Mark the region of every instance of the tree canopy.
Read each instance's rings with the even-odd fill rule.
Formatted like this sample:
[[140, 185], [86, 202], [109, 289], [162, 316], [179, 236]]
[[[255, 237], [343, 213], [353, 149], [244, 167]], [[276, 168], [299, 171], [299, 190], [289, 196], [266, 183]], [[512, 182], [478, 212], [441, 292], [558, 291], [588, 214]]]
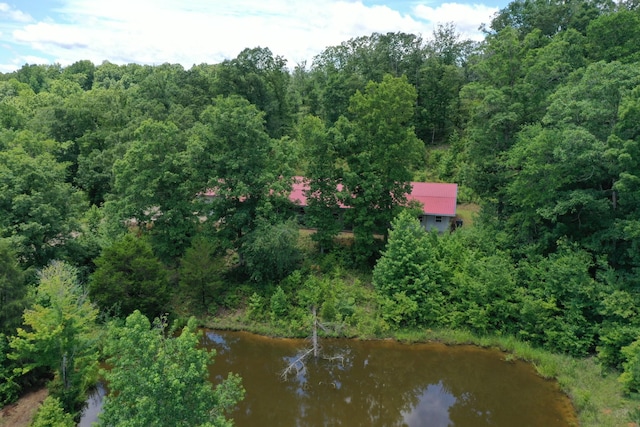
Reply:
[[146, 426], [153, 425], [230, 427], [233, 423], [224, 416], [244, 395], [240, 377], [231, 374], [214, 388], [209, 381], [207, 367], [213, 360], [215, 353], [197, 347], [200, 338], [197, 332], [195, 319], [191, 319], [176, 337], [172, 337], [165, 324], [159, 323], [152, 325], [144, 315], [137, 310], [127, 317], [124, 326], [114, 326], [110, 328], [106, 351], [111, 368], [103, 373], [109, 382], [109, 393], [106, 397], [99, 423], [100, 426]]
[[[321, 315], [373, 336], [398, 327], [439, 327], [467, 329], [480, 334], [507, 334], [541, 347], [578, 356], [597, 355], [601, 364], [628, 371], [622, 380], [630, 393], [637, 388], [640, 263], [640, 10], [636, 2], [515, 0], [499, 11], [485, 27], [483, 41], [464, 40], [451, 24], [438, 26], [430, 38], [401, 32], [360, 36], [326, 48], [311, 61], [288, 68], [286, 60], [266, 47], [250, 47], [220, 64], [200, 64], [187, 69], [177, 64], [148, 65], [80, 62], [67, 66], [26, 64], [16, 72], [0, 74], [0, 329], [20, 359], [0, 361], [0, 373], [7, 381], [1, 399], [15, 396], [14, 365], [56, 371], [65, 352], [43, 350], [58, 332], [44, 330], [57, 307], [41, 300], [54, 281], [77, 299], [75, 309], [67, 299], [58, 311], [79, 309], [85, 287], [102, 312], [127, 316], [138, 310], [150, 319], [167, 312], [182, 315], [190, 309], [209, 314], [217, 309], [247, 309], [247, 319], [299, 326], [308, 323], [308, 293], [317, 283], [323, 294], [314, 298]], [[459, 207], [479, 212], [472, 224], [441, 235], [423, 233], [406, 199], [411, 181], [457, 182]], [[306, 206], [296, 206], [287, 198], [294, 179], [304, 179]], [[71, 279], [70, 266], [80, 268], [80, 280]], [[95, 310], [86, 306], [87, 320]]]

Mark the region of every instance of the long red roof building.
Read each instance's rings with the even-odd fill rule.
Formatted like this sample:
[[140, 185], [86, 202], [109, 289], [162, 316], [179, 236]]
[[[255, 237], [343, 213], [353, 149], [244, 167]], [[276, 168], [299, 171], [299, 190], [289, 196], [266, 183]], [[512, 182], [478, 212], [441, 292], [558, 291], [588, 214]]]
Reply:
[[[436, 183], [412, 182], [412, 192], [406, 197], [410, 201], [417, 201], [423, 206], [423, 214], [428, 215], [452, 217], [456, 215], [457, 193], [457, 184], [451, 183]], [[303, 177], [297, 176], [295, 178], [289, 198], [294, 203], [303, 207], [307, 205], [307, 198], [305, 193], [309, 188]]]

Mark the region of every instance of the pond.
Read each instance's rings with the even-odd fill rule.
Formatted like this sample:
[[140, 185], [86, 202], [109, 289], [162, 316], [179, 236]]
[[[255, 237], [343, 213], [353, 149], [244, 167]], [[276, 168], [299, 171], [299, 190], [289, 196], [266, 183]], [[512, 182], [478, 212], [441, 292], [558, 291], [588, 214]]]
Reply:
[[[246, 392], [245, 398], [231, 415], [237, 427], [252, 427], [257, 425], [310, 427], [321, 426], [428, 426], [432, 427], [527, 426], [555, 427], [577, 425], [577, 419], [570, 401], [560, 390], [556, 382], [545, 380], [537, 376], [532, 366], [523, 362], [507, 360], [503, 352], [470, 346], [447, 346], [440, 344], [403, 344], [392, 341], [370, 341], [323, 339], [320, 358], [307, 358], [304, 366], [299, 365], [284, 379], [281, 375], [284, 369], [307, 349], [310, 344], [304, 340], [274, 339], [241, 332], [205, 331], [204, 345], [217, 351], [217, 355], [210, 371], [212, 380], [217, 383], [231, 371], [241, 375]], [[95, 413], [100, 404], [97, 398], [86, 411]], [[80, 426], [89, 426], [95, 415], [84, 417]]]

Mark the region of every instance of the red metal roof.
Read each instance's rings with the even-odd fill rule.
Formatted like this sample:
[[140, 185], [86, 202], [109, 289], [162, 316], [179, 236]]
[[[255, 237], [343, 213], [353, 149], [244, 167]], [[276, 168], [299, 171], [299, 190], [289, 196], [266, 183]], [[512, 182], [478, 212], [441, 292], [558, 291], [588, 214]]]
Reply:
[[423, 213], [432, 215], [455, 216], [456, 212], [457, 194], [457, 184], [449, 183], [434, 183], [412, 182], [412, 192], [407, 196], [408, 200], [415, 200], [421, 203], [423, 207]]
[[292, 186], [292, 190], [289, 196], [289, 200], [294, 203], [301, 206], [307, 206], [307, 198], [304, 192], [308, 189], [308, 185], [304, 182], [304, 178], [300, 176], [294, 176], [294, 182]]
[[[412, 192], [407, 197], [409, 201], [418, 201], [423, 207], [423, 213], [431, 215], [451, 216], [455, 216], [456, 212], [457, 190], [457, 184], [445, 183], [434, 183], [412, 182]], [[304, 192], [309, 188], [303, 177], [297, 176], [296, 175], [289, 198], [294, 203], [303, 206], [307, 206], [307, 198]]]

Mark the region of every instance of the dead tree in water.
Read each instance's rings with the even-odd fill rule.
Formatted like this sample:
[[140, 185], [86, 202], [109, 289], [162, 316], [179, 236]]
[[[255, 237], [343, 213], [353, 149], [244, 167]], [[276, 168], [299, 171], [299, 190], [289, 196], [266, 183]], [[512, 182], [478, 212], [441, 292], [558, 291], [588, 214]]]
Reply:
[[[296, 376], [306, 371], [306, 360], [312, 353], [315, 360], [321, 358], [321, 347], [318, 336], [318, 328], [319, 328], [328, 333], [328, 329], [319, 321], [317, 314], [317, 310], [314, 305], [312, 308], [312, 324], [311, 347], [306, 349], [281, 372], [281, 377], [283, 380], [287, 380], [289, 375], [295, 373]], [[331, 361], [339, 360], [343, 365], [344, 361], [344, 355], [335, 355], [330, 357], [322, 356], [322, 358]]]

